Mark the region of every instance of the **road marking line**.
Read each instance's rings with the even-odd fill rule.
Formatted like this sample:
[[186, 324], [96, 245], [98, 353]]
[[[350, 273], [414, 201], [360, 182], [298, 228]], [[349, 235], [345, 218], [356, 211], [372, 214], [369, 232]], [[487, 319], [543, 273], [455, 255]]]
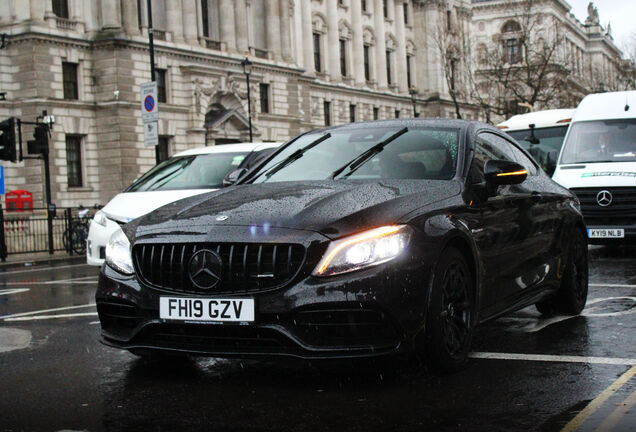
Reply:
[[636, 288], [636, 284], [608, 284], [592, 283], [587, 284], [592, 287], [599, 287], [618, 288]]
[[593, 400], [560, 431], [563, 432], [572, 432], [579, 428], [589, 417], [591, 415], [596, 411], [618, 390], [636, 374], [636, 366], [633, 366]]
[[17, 289], [10, 289], [0, 290], [0, 295], [8, 295], [15, 294], [28, 291], [31, 289], [27, 288], [19, 288]]
[[633, 408], [636, 404], [636, 389], [632, 394], [627, 397], [619, 407], [614, 410], [611, 415], [606, 418], [603, 422], [596, 430], [597, 432], [610, 431], [618, 424], [631, 408]]
[[481, 352], [471, 352], [468, 357], [479, 359], [513, 360], [532, 361], [555, 362], [594, 364], [621, 365], [631, 366], [636, 365], [636, 359], [624, 358], [613, 358], [578, 356], [555, 355], [533, 354], [507, 353]]
[[51, 267], [46, 267], [38, 268], [37, 266], [33, 266], [33, 267], [27, 270], [12, 271], [4, 272], [0, 272], [0, 276], [5, 275], [11, 274], [30, 273], [35, 271], [56, 270], [66, 268], [78, 267], [83, 266], [88, 266], [88, 264], [73, 264], [75, 265], [70, 265]]
[[86, 313], [61, 314], [53, 315], [43, 315], [20, 317], [10, 318], [6, 318], [5, 321], [13, 322], [14, 321], [28, 321], [35, 320], [54, 319], [75, 317], [98, 316], [97, 312], [90, 312]]
[[94, 276], [88, 276], [86, 277], [76, 278], [60, 280], [44, 281], [37, 282], [31, 281], [3, 282], [7, 286], [11, 286], [15, 285], [20, 286], [43, 285], [66, 284], [92, 284], [97, 282], [98, 278]]
[[4, 319], [18, 317], [23, 316], [36, 315], [42, 313], [59, 311], [63, 310], [67, 310], [81, 308], [92, 307], [96, 305], [95, 303], [90, 303], [90, 304], [71, 306], [56, 308], [42, 310], [27, 312], [8, 315], [0, 316], [0, 319]]

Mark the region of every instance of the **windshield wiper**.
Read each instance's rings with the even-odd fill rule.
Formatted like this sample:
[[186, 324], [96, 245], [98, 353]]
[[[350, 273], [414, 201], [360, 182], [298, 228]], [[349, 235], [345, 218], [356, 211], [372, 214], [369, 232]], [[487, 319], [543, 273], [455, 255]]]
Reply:
[[[309, 150], [324, 141], [331, 137], [331, 133], [326, 133], [326, 134], [317, 139], [306, 146], [302, 148], [295, 151], [286, 158], [281, 161], [264, 173], [267, 180], [276, 173], [293, 162], [299, 159]], [[254, 180], [260, 176], [260, 175], [252, 179]]]
[[405, 127], [389, 137], [385, 140], [373, 146], [355, 158], [333, 172], [330, 178], [334, 179], [348, 167], [350, 168], [345, 177], [347, 177], [368, 160], [383, 150], [385, 146], [407, 132], [409, 127]]

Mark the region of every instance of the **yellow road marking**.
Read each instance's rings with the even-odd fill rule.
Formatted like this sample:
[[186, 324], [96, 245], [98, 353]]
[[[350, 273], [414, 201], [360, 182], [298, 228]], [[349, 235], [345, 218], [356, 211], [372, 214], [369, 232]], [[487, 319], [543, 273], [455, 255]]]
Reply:
[[600, 408], [603, 404], [608, 399], [618, 390], [634, 376], [636, 375], [636, 366], [633, 366], [593, 400], [576, 416], [560, 431], [563, 432], [572, 432], [576, 430], [586, 421], [588, 417]]
[[615, 409], [613, 413], [603, 421], [603, 423], [595, 430], [599, 432], [606, 431], [611, 431], [620, 421], [627, 413], [628, 411], [636, 405], [636, 389], [631, 395], [627, 397], [619, 407]]

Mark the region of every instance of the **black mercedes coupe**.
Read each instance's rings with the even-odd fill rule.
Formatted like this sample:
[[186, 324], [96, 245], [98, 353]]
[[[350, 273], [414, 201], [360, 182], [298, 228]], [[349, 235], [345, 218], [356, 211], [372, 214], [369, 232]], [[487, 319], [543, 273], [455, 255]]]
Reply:
[[452, 120], [397, 120], [353, 124], [312, 131], [293, 139], [249, 172], [236, 172], [237, 183], [224, 189], [169, 204], [124, 226], [109, 241], [96, 295], [103, 343], [141, 355], [188, 354], [222, 357], [258, 357], [289, 356], [307, 359], [366, 357], [413, 351], [439, 369], [454, 370], [467, 359], [475, 325], [533, 304], [544, 314], [579, 314], [586, 303], [588, 283], [587, 243], [584, 223], [576, 196], [552, 181], [517, 143], [493, 127], [479, 122]]

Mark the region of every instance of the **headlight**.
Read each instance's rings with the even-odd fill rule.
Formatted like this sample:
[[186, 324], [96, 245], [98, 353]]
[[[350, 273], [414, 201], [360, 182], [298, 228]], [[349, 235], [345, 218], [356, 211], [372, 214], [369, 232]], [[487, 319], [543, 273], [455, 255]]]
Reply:
[[118, 271], [125, 274], [133, 274], [134, 270], [132, 262], [131, 251], [131, 246], [129, 241], [120, 227], [111, 237], [106, 247], [106, 263]]
[[107, 218], [106, 214], [102, 211], [101, 210], [97, 212], [96, 212], [93, 218], [93, 223], [97, 223], [97, 224], [105, 227], [107, 222]]
[[394, 225], [381, 227], [339, 240], [331, 243], [324, 256], [312, 274], [316, 276], [329, 276], [344, 273], [387, 262], [397, 257], [407, 246], [412, 232], [411, 228], [405, 225]]

